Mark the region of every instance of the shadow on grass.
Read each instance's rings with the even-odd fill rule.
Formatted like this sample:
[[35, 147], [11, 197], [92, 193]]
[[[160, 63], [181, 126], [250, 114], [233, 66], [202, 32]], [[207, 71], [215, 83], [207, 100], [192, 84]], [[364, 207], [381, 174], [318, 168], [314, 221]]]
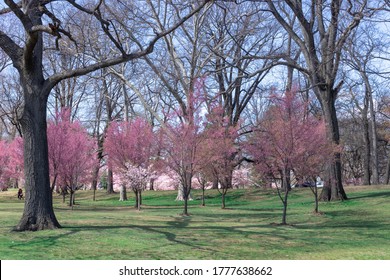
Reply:
[[377, 198], [381, 197], [386, 198], [390, 198], [390, 191], [385, 191], [387, 192], [380, 191], [382, 192], [377, 192], [369, 193], [359, 194], [355, 196], [355, 195], [349, 198], [349, 200], [355, 200], [363, 198]]
[[[366, 211], [352, 210], [333, 210], [331, 211], [327, 210], [324, 215], [326, 217], [332, 218], [332, 220], [327, 220], [320, 224], [312, 225], [300, 224], [294, 225], [295, 228], [300, 229], [319, 229], [317, 230], [326, 229], [347, 229], [345, 228], [366, 230], [373, 229], [383, 229], [387, 226], [380, 220], [376, 219], [377, 216], [374, 214]], [[390, 224], [388, 224], [389, 229], [390, 228]]]
[[[109, 231], [117, 229], [140, 230], [144, 231], [144, 232], [157, 234], [165, 236], [166, 240], [172, 243], [185, 246], [193, 249], [217, 253], [219, 249], [212, 246], [208, 246], [196, 243], [199, 240], [196, 235], [207, 236], [209, 232], [212, 235], [217, 235], [221, 237], [233, 235], [245, 238], [252, 236], [274, 237], [287, 241], [290, 237], [281, 230], [274, 231], [277, 227], [270, 224], [264, 225], [253, 224], [240, 226], [216, 226], [214, 222], [211, 221], [202, 223], [202, 226], [191, 226], [191, 222], [192, 218], [187, 216], [176, 217], [173, 221], [166, 222], [166, 225], [157, 226], [141, 225], [91, 225], [78, 227], [72, 226], [65, 226], [64, 229], [76, 232], [93, 231]], [[263, 229], [267, 229], [267, 231], [259, 231], [259, 228]]]
[[[14, 243], [9, 246], [10, 249], [14, 249], [16, 250], [21, 249], [25, 247], [31, 248], [31, 246], [36, 247], [34, 246], [41, 248], [49, 248], [56, 245], [58, 241], [62, 238], [70, 236], [75, 234], [79, 232], [80, 231], [76, 231], [70, 230], [69, 232], [53, 235], [55, 236], [44, 237], [38, 236], [33, 239], [29, 241], [26, 241]], [[55, 233], [59, 231], [53, 231]]]

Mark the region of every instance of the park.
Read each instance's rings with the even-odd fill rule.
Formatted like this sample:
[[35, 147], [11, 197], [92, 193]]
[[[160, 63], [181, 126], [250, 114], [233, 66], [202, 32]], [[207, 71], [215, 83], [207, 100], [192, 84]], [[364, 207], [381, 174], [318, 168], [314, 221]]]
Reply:
[[238, 260], [261, 259], [291, 260], [390, 259], [390, 207], [388, 201], [390, 193], [390, 32], [390, 2], [386, 0], [370, 1], [211, 0], [193, 1], [142, 0], [138, 1], [106, 0], [87, 1], [81, 0], [0, 0], [0, 258], [9, 260], [154, 259]]

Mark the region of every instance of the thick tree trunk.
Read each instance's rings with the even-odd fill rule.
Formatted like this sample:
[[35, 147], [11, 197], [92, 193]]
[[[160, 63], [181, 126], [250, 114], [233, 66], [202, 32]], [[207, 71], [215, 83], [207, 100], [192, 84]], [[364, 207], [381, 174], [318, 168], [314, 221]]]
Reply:
[[218, 189], [218, 187], [219, 181], [217, 176], [214, 176], [213, 179], [212, 185], [212, 189]]
[[[341, 155], [339, 151], [335, 151], [333, 161], [328, 163], [327, 169], [325, 175], [324, 186], [322, 192], [320, 196], [321, 200], [327, 201], [340, 200], [346, 200], [347, 198], [346, 194], [343, 187], [342, 180]], [[336, 94], [330, 93], [322, 93], [319, 95], [325, 98], [321, 98], [321, 103], [325, 121], [327, 134], [328, 139], [335, 145], [339, 145], [340, 141], [340, 138], [338, 122], [335, 105], [335, 100], [332, 96], [336, 97]], [[326, 98], [323, 96], [328, 96]]]
[[115, 193], [113, 187], [113, 172], [111, 168], [108, 169], [107, 182], [107, 192], [108, 194], [112, 194]]
[[126, 201], [128, 200], [127, 195], [127, 193], [125, 185], [122, 185], [120, 189], [120, 196], [119, 201]]
[[26, 190], [24, 211], [21, 220], [14, 230], [18, 231], [52, 229], [61, 227], [55, 216], [52, 203], [52, 193], [50, 188], [48, 150], [46, 130], [47, 129], [46, 118], [46, 110], [47, 98], [31, 93], [27, 96], [25, 93], [25, 101], [22, 115], [20, 120], [24, 141], [24, 162], [25, 184], [25, 190]]
[[[185, 200], [184, 196], [184, 192], [183, 188], [184, 189], [182, 184], [180, 184], [178, 188], [178, 194], [175, 200], [178, 201], [183, 201]], [[192, 201], [193, 199], [191, 195], [191, 193], [188, 197], [188, 200]]]

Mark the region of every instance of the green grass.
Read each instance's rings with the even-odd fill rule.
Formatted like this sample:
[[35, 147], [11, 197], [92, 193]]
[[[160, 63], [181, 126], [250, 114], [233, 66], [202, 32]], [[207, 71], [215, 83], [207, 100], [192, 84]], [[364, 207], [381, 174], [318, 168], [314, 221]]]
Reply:
[[233, 190], [228, 192], [226, 204], [228, 209], [220, 210], [220, 195], [214, 191], [207, 191], [206, 207], [200, 207], [199, 192], [193, 192], [195, 200], [190, 202], [189, 217], [181, 216], [182, 203], [174, 201], [176, 192], [145, 192], [143, 198], [143, 209], [139, 212], [133, 208], [134, 198], [130, 193], [130, 200], [126, 202], [118, 201], [118, 194], [108, 195], [103, 192], [97, 192], [97, 201], [92, 201], [92, 191], [77, 191], [76, 196], [76, 205], [73, 210], [63, 204], [61, 197], [55, 196], [55, 212], [63, 228], [58, 230], [50, 230], [35, 232], [13, 232], [12, 228], [19, 222], [23, 208], [23, 201], [17, 200], [15, 190], [0, 193], [0, 259], [166, 259], [277, 259], [390, 259], [390, 186], [384, 186], [346, 188], [350, 200], [342, 202], [319, 203], [323, 215], [313, 215], [313, 194], [307, 189], [294, 189], [290, 196], [288, 214], [288, 226], [280, 226], [282, 206], [276, 194], [269, 190]]

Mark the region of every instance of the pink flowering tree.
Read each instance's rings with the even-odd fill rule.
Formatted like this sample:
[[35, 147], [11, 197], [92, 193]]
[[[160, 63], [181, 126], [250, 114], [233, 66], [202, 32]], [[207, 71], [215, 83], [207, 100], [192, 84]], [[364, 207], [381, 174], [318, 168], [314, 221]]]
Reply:
[[8, 172], [7, 167], [9, 163], [8, 144], [5, 140], [0, 140], [0, 190], [2, 191], [7, 190], [9, 181], [9, 176]]
[[188, 210], [188, 200], [189, 202], [192, 186], [192, 181], [199, 168], [199, 158], [197, 155], [204, 138], [201, 135], [203, 119], [200, 113], [203, 105], [203, 101], [200, 95], [200, 90], [196, 90], [195, 93], [191, 92], [187, 97], [185, 106], [182, 106], [171, 114], [167, 116], [168, 122], [162, 127], [160, 140], [161, 152], [161, 156], [164, 160], [167, 170], [172, 170], [179, 179], [180, 183], [179, 186], [178, 199], [183, 200], [184, 204], [183, 215], [189, 215]]
[[55, 118], [49, 121], [47, 130], [48, 142], [49, 158], [50, 174], [52, 189], [57, 185], [61, 188], [64, 199], [67, 192], [70, 192], [70, 201], [69, 205], [73, 207], [75, 200], [75, 191], [83, 185], [89, 182], [91, 178], [96, 156], [96, 144], [92, 137], [89, 136], [85, 128], [77, 121], [71, 121], [70, 116], [70, 110], [66, 109], [57, 114]]
[[10, 178], [13, 182], [15, 186], [15, 187], [19, 187], [20, 183], [20, 181], [24, 181], [24, 163], [23, 142], [23, 138], [19, 137], [17, 137], [11, 141], [8, 146], [9, 152], [9, 161], [8, 168], [10, 176]]
[[0, 140], [0, 189], [5, 190], [12, 184], [17, 187], [19, 186], [19, 181], [24, 178], [23, 167], [23, 142], [22, 138], [18, 137], [11, 141]]
[[131, 163], [127, 162], [125, 165], [126, 168], [119, 174], [120, 180], [122, 183], [127, 185], [136, 195], [136, 207], [139, 211], [141, 208], [141, 192], [146, 189], [148, 183], [152, 174], [148, 169], [143, 167], [139, 165], [132, 165]]
[[135, 175], [136, 171], [140, 171], [142, 169], [146, 172], [151, 173], [147, 176], [150, 177], [152, 171], [150, 167], [152, 154], [153, 150], [154, 136], [151, 125], [144, 118], [137, 118], [131, 121], [115, 121], [110, 124], [108, 128], [104, 145], [104, 150], [108, 157], [108, 163], [121, 178], [121, 195], [120, 200], [126, 200], [126, 188], [130, 189], [135, 193], [136, 201], [135, 207], [138, 208], [142, 201], [141, 191], [145, 189], [143, 186], [137, 187], [134, 184], [134, 180], [132, 180], [130, 174]]
[[248, 141], [247, 149], [249, 154], [252, 156], [255, 162], [255, 167], [263, 176], [267, 180], [271, 180], [275, 182], [279, 196], [283, 204], [283, 209], [282, 224], [287, 224], [286, 219], [287, 215], [288, 195], [291, 189], [292, 175], [301, 180], [306, 180], [319, 176], [331, 153], [331, 148], [326, 139], [324, 125], [322, 121], [309, 114], [307, 109], [308, 103], [301, 100], [295, 91], [288, 91], [282, 96], [273, 95], [272, 103], [261, 122], [254, 130]]
[[231, 125], [227, 116], [225, 116], [223, 108], [217, 105], [212, 108], [210, 113], [207, 116], [204, 124], [205, 128], [202, 135], [203, 141], [198, 154], [200, 165], [200, 172], [204, 174], [203, 177], [210, 178], [217, 178], [220, 185], [218, 189], [221, 195], [221, 206], [223, 210], [225, 207], [225, 198], [228, 190], [232, 188], [233, 172], [237, 164], [239, 149], [236, 142], [238, 137], [238, 126], [233, 126]]

